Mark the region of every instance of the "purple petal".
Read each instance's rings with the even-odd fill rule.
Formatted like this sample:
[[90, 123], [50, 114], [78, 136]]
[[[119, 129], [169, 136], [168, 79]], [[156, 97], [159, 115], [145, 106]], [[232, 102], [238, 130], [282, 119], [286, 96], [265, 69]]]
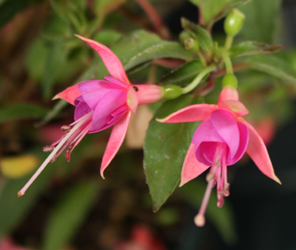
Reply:
[[235, 118], [231, 113], [225, 110], [220, 109], [212, 112], [211, 116], [211, 120], [214, 128], [224, 141], [228, 147], [230, 151], [230, 155], [227, 157], [227, 161], [228, 161], [234, 157], [238, 149], [239, 145], [239, 140], [240, 136], [236, 119]]
[[[90, 130], [91, 133], [97, 132], [105, 129], [115, 124], [115, 122], [119, 120], [128, 110], [127, 106], [126, 105], [126, 93], [120, 90], [113, 90], [108, 93], [104, 95], [104, 96], [98, 103], [94, 111], [92, 121], [92, 126]], [[119, 108], [121, 108], [124, 104], [126, 108], [126, 111], [124, 112], [121, 111], [118, 115], [117, 113], [118, 118], [113, 119], [112, 124], [108, 118], [113, 112]], [[109, 123], [107, 123], [107, 119], [108, 121]]]
[[115, 90], [119, 90], [124, 93], [128, 90], [126, 90], [119, 85], [115, 83], [107, 81], [101, 80], [93, 80], [89, 81], [86, 81], [79, 84], [78, 85], [79, 90], [84, 100], [93, 111], [102, 97], [111, 91]]
[[231, 165], [236, 163], [236, 162], [240, 160], [246, 151], [248, 145], [249, 139], [249, 132], [247, 127], [245, 124], [238, 122], [237, 123], [240, 135], [240, 138], [239, 147], [236, 154], [227, 164], [227, 165]]
[[76, 107], [74, 115], [74, 119], [75, 121], [77, 120], [88, 113], [91, 112], [92, 109], [85, 103], [81, 95], [80, 97], [76, 98], [75, 102], [74, 103]]
[[210, 156], [214, 153], [211, 153], [216, 150], [216, 143], [219, 142], [225, 142], [222, 138], [217, 132], [213, 125], [210, 117], [205, 120], [205, 121], [201, 123], [195, 132], [193, 136], [192, 143], [195, 144], [195, 154], [198, 161], [204, 164], [209, 166], [212, 165], [213, 157]]

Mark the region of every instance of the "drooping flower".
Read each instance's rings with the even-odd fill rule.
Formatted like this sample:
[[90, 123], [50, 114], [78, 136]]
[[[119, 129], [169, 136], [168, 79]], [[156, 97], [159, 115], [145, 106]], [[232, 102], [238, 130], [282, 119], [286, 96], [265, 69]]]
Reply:
[[117, 56], [107, 47], [95, 41], [77, 35], [77, 37], [86, 42], [99, 54], [111, 76], [106, 76], [104, 80], [92, 80], [83, 82], [70, 87], [55, 96], [53, 99], [61, 98], [75, 106], [74, 122], [69, 125], [62, 127], [63, 135], [59, 140], [48, 146], [44, 147], [45, 152], [53, 151], [51, 153], [24, 187], [18, 192], [18, 196], [22, 196], [30, 185], [46, 166], [49, 162], [53, 162], [67, 147], [66, 158], [70, 162], [70, 155], [73, 150], [86, 134], [98, 132], [113, 126], [113, 128], [103, 157], [100, 171], [103, 178], [103, 172], [117, 153], [124, 139], [130, 119], [131, 113], [135, 113], [138, 105], [155, 102], [161, 99], [164, 94], [163, 88], [155, 85], [133, 85], [131, 84], [121, 63]]
[[203, 104], [191, 105], [176, 112], [163, 119], [158, 119], [158, 121], [168, 123], [193, 122], [203, 121], [196, 130], [184, 161], [182, 169], [180, 186], [198, 176], [211, 166], [210, 170], [206, 178], [208, 182], [207, 188], [199, 211], [194, 221], [199, 226], [203, 226], [205, 222], [205, 212], [212, 188], [217, 184], [217, 206], [220, 207], [224, 204], [224, 197], [229, 196], [229, 184], [227, 180], [227, 166], [232, 165], [239, 161], [246, 151], [262, 173], [279, 183], [281, 182], [275, 174], [267, 149], [262, 139], [253, 127], [243, 117], [249, 112], [239, 100], [238, 93], [235, 88], [228, 86], [221, 91], [217, 105], [207, 104]]

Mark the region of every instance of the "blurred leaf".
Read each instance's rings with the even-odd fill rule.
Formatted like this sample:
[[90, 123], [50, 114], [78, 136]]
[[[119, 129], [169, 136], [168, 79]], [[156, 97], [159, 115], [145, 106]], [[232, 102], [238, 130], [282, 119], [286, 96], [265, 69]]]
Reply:
[[14, 0], [12, 4], [12, 1], [7, 1], [3, 2], [0, 6], [0, 28], [8, 22], [13, 19], [16, 14], [22, 11], [22, 10], [35, 4], [38, 4], [43, 2], [46, 0]]
[[[41, 38], [45, 38], [47, 40], [52, 40], [56, 39], [65, 40], [65, 38], [74, 38], [73, 31], [72, 27], [55, 13], [53, 13], [48, 19], [43, 29], [41, 34]], [[78, 44], [78, 41], [76, 37], [75, 36], [75, 41], [76, 39]]]
[[[218, 208], [216, 204], [217, 202], [215, 192], [212, 192], [209, 202], [207, 207], [206, 216], [216, 228], [219, 232], [224, 241], [229, 244], [233, 244], [237, 239], [236, 231], [234, 226], [235, 226], [232, 209], [228, 203], [226, 197], [224, 204], [222, 208]], [[206, 188], [206, 183], [202, 182], [197, 179], [188, 183], [180, 188], [179, 191], [188, 202], [195, 206], [198, 210], [202, 201]]]
[[50, 0], [50, 3], [56, 14], [62, 19], [66, 22], [70, 24], [73, 24], [75, 28], [76, 28], [78, 33], [82, 32], [84, 27], [86, 23], [85, 11], [86, 7], [86, 1], [82, 0], [69, 1], [67, 0]]
[[156, 35], [142, 30], [140, 30], [132, 33], [131, 35], [125, 36], [117, 42], [112, 47], [113, 52], [118, 56], [124, 66], [125, 70], [129, 70], [136, 66], [148, 61], [159, 58], [174, 58], [181, 59], [187, 61], [192, 59], [193, 57], [192, 53], [188, 51], [182, 46], [179, 43], [162, 40]]
[[290, 82], [296, 83], [296, 72], [294, 68], [290, 65], [276, 56], [265, 55], [263, 56], [257, 56], [249, 58], [245, 62], [246, 66], [251, 69], [263, 72], [274, 76]]
[[242, 5], [245, 4], [251, 0], [190, 0], [190, 2], [191, 2], [199, 7], [205, 26], [210, 27], [218, 20], [228, 14], [232, 9], [237, 8]]
[[113, 11], [126, 2], [126, 0], [95, 0], [94, 3], [94, 8], [96, 15], [97, 13], [98, 19], [99, 20], [97, 24], [97, 25], [101, 25], [106, 16]]
[[198, 43], [200, 47], [208, 53], [213, 49], [213, 41], [208, 31], [199, 25], [197, 25], [189, 21], [184, 18], [181, 18], [181, 23], [183, 28], [189, 32], [195, 39]]
[[76, 232], [79, 227], [83, 222], [96, 199], [98, 185], [97, 181], [91, 181], [87, 180], [89, 181], [84, 181], [77, 184], [65, 193], [58, 204], [53, 210], [48, 221], [48, 223], [45, 229], [45, 234], [44, 245], [42, 249], [46, 250], [50, 250], [61, 249], [72, 239]]
[[[71, 48], [72, 45], [61, 40], [57, 40], [47, 41], [41, 38], [37, 38], [32, 44], [27, 53], [26, 58], [26, 67], [31, 77], [37, 81], [41, 81], [43, 89], [43, 94], [46, 99], [51, 98], [53, 94], [52, 92], [54, 85], [59, 82], [63, 82], [75, 74], [77, 74], [77, 71], [82, 67], [84, 62], [87, 57], [87, 50], [82, 48], [74, 49]], [[74, 39], [74, 43], [76, 42]]]
[[113, 43], [121, 37], [122, 35], [118, 32], [114, 30], [108, 29], [104, 29], [106, 30], [101, 30], [101, 31], [94, 35], [94, 40], [107, 46]]
[[284, 46], [276, 45], [269, 45], [264, 43], [260, 43], [251, 41], [246, 41], [234, 46], [229, 50], [228, 49], [228, 53], [230, 57], [245, 56], [262, 54], [269, 53], [274, 53], [279, 51], [284, 48], [282, 47]]
[[181, 170], [185, 156], [191, 142], [193, 134], [199, 123], [188, 123], [168, 124], [164, 124], [156, 121], [155, 118], [163, 118], [175, 111], [192, 104], [191, 96], [183, 96], [177, 99], [165, 102], [158, 110], [149, 125], [146, 135], [144, 149], [144, 168], [147, 182], [153, 202], [154, 207], [153, 210], [157, 211], [172, 193], [177, 186], [180, 180]]
[[165, 85], [169, 84], [178, 85], [182, 85], [190, 83], [204, 67], [200, 61], [198, 60], [193, 60], [189, 62], [178, 68], [173, 70], [169, 73], [162, 77], [158, 83], [160, 85]]
[[273, 43], [273, 39], [275, 35], [275, 31], [276, 25], [279, 20], [278, 16], [281, 2], [281, 0], [255, 0], [240, 8], [240, 9], [246, 16], [242, 30], [240, 32], [246, 40], [252, 40], [271, 44]]
[[37, 105], [26, 103], [21, 103], [19, 104], [15, 104], [8, 106], [0, 108], [0, 124], [6, 122], [19, 120], [24, 119], [35, 119], [43, 117], [48, 111], [48, 110], [41, 107]]
[[23, 154], [25, 155], [20, 155], [8, 157], [3, 157], [0, 161], [0, 166], [2, 174], [6, 177], [11, 178], [20, 178], [32, 172], [32, 171], [38, 167], [39, 162], [36, 156], [31, 154]]
[[48, 52], [48, 50], [42, 39], [36, 39], [35, 41], [31, 43], [30, 47], [26, 55], [25, 61], [25, 65], [29, 73], [29, 74], [34, 80], [39, 81], [42, 77], [45, 67], [45, 63]]
[[55, 168], [56, 167], [52, 166], [45, 169], [41, 175], [35, 180], [33, 184], [28, 190], [24, 196], [17, 198], [17, 192], [25, 185], [28, 180], [28, 176], [20, 179], [12, 180], [7, 180], [0, 184], [3, 184], [0, 191], [0, 237], [4, 235], [4, 234], [8, 234], [19, 224], [29, 211], [29, 210], [34, 204], [36, 200], [44, 190], [48, 184], [50, 178]]
[[43, 94], [45, 99], [48, 99], [52, 97], [52, 89], [56, 79], [56, 73], [63, 65], [66, 59], [67, 55], [69, 51], [65, 50], [60, 42], [55, 42], [57, 43], [51, 43], [49, 48], [47, 57], [45, 61], [45, 66], [43, 75], [42, 80]]

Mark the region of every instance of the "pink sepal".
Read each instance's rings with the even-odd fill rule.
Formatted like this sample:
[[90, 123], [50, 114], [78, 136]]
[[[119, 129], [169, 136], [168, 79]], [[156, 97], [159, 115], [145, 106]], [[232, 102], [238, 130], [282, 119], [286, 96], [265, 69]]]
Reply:
[[104, 171], [107, 167], [118, 151], [124, 140], [131, 115], [131, 112], [129, 112], [121, 118], [121, 120], [116, 123], [113, 128], [110, 137], [105, 151], [103, 157], [100, 170], [100, 175], [101, 173], [102, 178], [104, 178]]
[[209, 168], [209, 166], [207, 166], [197, 161], [197, 160], [195, 156], [194, 147], [195, 147], [193, 143], [192, 142], [189, 148], [183, 164], [181, 176], [181, 183], [180, 181], [179, 187], [183, 186], [186, 183], [195, 178], [205, 171], [205, 170]]
[[125, 71], [122, 64], [116, 55], [107, 47], [93, 40], [85, 38], [79, 35], [74, 34], [76, 35], [75, 36], [88, 43], [99, 55], [102, 59], [107, 69], [112, 77], [127, 85], [131, 84], [130, 83], [128, 79]]
[[163, 95], [163, 88], [160, 87], [156, 85], [147, 84], [143, 85], [133, 85], [136, 89], [137, 90], [136, 95], [137, 93], [139, 105], [153, 103], [162, 99]]
[[191, 122], [195, 122], [204, 121], [214, 110], [218, 109], [217, 105], [207, 104], [197, 104], [195, 105], [191, 105], [178, 111], [173, 113], [165, 118], [161, 119], [157, 119], [157, 121], [167, 123], [174, 123]]
[[233, 100], [225, 100], [227, 101], [222, 101], [218, 103], [219, 108], [227, 109], [228, 110], [234, 113], [235, 115], [240, 117], [243, 116], [247, 115], [249, 112], [246, 108], [241, 102]]
[[248, 146], [246, 151], [250, 157], [254, 162], [262, 173], [280, 184], [281, 184], [281, 182], [277, 176], [275, 175], [273, 167], [266, 147], [262, 139], [252, 125], [242, 118], [237, 119], [248, 127], [249, 135], [249, 141]]
[[76, 84], [72, 86], [67, 88], [63, 91], [59, 93], [51, 99], [54, 100], [60, 98], [68, 102], [73, 105], [74, 105], [74, 102], [77, 97], [81, 96], [81, 94], [78, 88], [78, 84]]
[[237, 101], [239, 100], [239, 95], [237, 91], [234, 87], [228, 86], [226, 87], [224, 87], [220, 93], [218, 101], [218, 103], [224, 101], [232, 100]]

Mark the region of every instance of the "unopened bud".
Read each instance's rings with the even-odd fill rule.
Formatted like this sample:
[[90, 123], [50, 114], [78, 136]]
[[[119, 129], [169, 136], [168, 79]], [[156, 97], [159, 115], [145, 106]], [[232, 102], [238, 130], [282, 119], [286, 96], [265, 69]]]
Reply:
[[184, 46], [186, 50], [194, 51], [198, 51], [199, 50], [199, 46], [197, 41], [196, 40], [192, 38], [187, 38], [189, 39], [184, 40]]
[[224, 22], [224, 27], [225, 33], [229, 36], [233, 37], [234, 36], [239, 32], [242, 27], [245, 17], [245, 16], [243, 13], [236, 9], [229, 13]]
[[188, 31], [185, 30], [183, 31], [179, 34], [179, 39], [182, 44], [184, 44], [184, 41], [190, 38], [192, 38], [192, 37]]
[[163, 92], [164, 90], [163, 98], [170, 99], [174, 99], [178, 97], [182, 94], [182, 88], [178, 86], [174, 85], [167, 85], [163, 86]]
[[237, 81], [238, 83], [236, 76], [234, 74], [228, 73], [223, 77], [222, 82], [222, 84], [223, 88], [229, 86], [234, 87], [232, 88], [237, 88]]

